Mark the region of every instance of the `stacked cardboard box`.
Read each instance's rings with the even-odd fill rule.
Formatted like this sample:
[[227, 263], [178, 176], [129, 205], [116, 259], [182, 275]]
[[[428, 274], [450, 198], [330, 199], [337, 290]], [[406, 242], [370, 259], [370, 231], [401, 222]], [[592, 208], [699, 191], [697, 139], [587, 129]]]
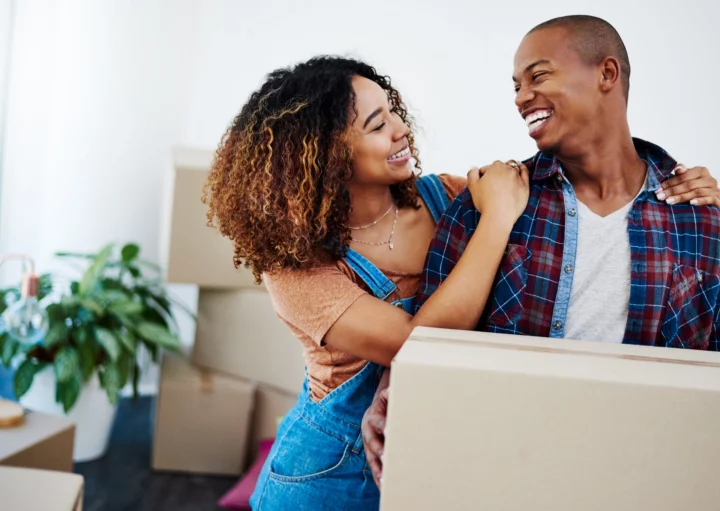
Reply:
[[73, 467], [73, 452], [75, 433], [75, 424], [67, 418], [26, 410], [23, 421], [14, 427], [0, 428], [0, 465], [8, 466], [71, 472]]
[[720, 497], [715, 471], [720, 462], [720, 353], [430, 329], [417, 329], [393, 361], [384, 462], [381, 510], [452, 510], [633, 511], [641, 510], [672, 511], [689, 508], [706, 511], [717, 510]]
[[[264, 286], [254, 284], [252, 273], [245, 268], [235, 269], [233, 263], [233, 244], [207, 225], [206, 206], [200, 201], [212, 158], [212, 152], [192, 149], [175, 149], [167, 184], [164, 230], [161, 249], [168, 283], [196, 284], [200, 287], [194, 348], [188, 361], [169, 358], [163, 363], [156, 421], [153, 467], [160, 469], [212, 473], [235, 474], [252, 462], [260, 439], [274, 436], [277, 422], [295, 402], [304, 378], [304, 363], [301, 345], [274, 312], [271, 299]], [[182, 449], [196, 454], [185, 456], [172, 455], [173, 449]], [[213, 436], [212, 448], [203, 445], [206, 436]], [[212, 449], [225, 445], [225, 452], [221, 455]], [[202, 382], [213, 381], [212, 393]], [[177, 427], [178, 421], [185, 421], [185, 426]]]

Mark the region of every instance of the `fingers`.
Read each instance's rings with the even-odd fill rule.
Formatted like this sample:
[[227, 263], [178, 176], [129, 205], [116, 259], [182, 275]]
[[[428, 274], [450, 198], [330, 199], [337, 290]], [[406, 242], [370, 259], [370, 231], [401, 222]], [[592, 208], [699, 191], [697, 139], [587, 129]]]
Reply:
[[468, 182], [473, 182], [478, 180], [485, 171], [477, 167], [473, 167], [468, 171], [467, 175], [467, 178]]
[[680, 184], [698, 179], [705, 178], [713, 179], [708, 169], [704, 167], [695, 167], [688, 169], [680, 163], [675, 169], [676, 176], [663, 182], [661, 186], [664, 191]]
[[666, 199], [666, 202], [671, 205], [689, 202], [694, 205], [700, 205], [698, 201], [701, 198], [707, 198], [711, 199], [718, 196], [720, 193], [717, 189], [707, 188], [698, 188], [693, 190], [675, 195]]
[[378, 452], [368, 448], [370, 447], [365, 443], [365, 449], [366, 459], [369, 466], [372, 472], [375, 483], [379, 489], [381, 485], [382, 473], [382, 460], [381, 455], [375, 454]]
[[720, 196], [716, 195], [711, 196], [705, 196], [697, 198], [691, 199], [690, 202], [693, 205], [698, 206], [702, 206], [711, 205], [720, 208]]
[[529, 171], [526, 165], [525, 165], [521, 163], [519, 165], [520, 171], [520, 175], [522, 182], [523, 180], [524, 185], [529, 187], [530, 178]]

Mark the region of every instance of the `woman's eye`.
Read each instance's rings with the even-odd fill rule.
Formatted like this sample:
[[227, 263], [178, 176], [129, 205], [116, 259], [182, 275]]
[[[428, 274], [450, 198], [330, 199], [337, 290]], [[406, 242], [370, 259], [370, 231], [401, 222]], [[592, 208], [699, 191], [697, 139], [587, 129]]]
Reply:
[[376, 127], [373, 131], [379, 131], [385, 126], [385, 122], [382, 122], [381, 124]]

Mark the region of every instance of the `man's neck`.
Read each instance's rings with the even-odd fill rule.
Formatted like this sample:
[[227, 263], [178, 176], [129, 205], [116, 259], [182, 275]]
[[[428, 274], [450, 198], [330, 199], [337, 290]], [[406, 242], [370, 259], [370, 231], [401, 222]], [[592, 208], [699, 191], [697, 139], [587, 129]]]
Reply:
[[617, 133], [613, 136], [605, 136], [586, 145], [582, 150], [570, 155], [555, 155], [561, 164], [567, 177], [573, 185], [577, 194], [588, 198], [593, 201], [603, 201], [636, 196], [644, 184], [647, 170], [646, 163], [638, 156], [628, 129], [627, 133]]

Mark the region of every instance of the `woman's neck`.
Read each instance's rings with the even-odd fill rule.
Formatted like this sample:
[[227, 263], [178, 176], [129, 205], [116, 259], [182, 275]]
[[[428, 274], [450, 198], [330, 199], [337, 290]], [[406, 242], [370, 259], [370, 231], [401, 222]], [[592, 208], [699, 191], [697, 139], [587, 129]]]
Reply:
[[391, 191], [389, 186], [379, 186], [377, 187], [356, 187], [350, 190], [351, 205], [351, 209], [348, 220], [348, 226], [354, 227], [363, 226], [376, 221], [380, 218], [391, 208], [394, 203]]

